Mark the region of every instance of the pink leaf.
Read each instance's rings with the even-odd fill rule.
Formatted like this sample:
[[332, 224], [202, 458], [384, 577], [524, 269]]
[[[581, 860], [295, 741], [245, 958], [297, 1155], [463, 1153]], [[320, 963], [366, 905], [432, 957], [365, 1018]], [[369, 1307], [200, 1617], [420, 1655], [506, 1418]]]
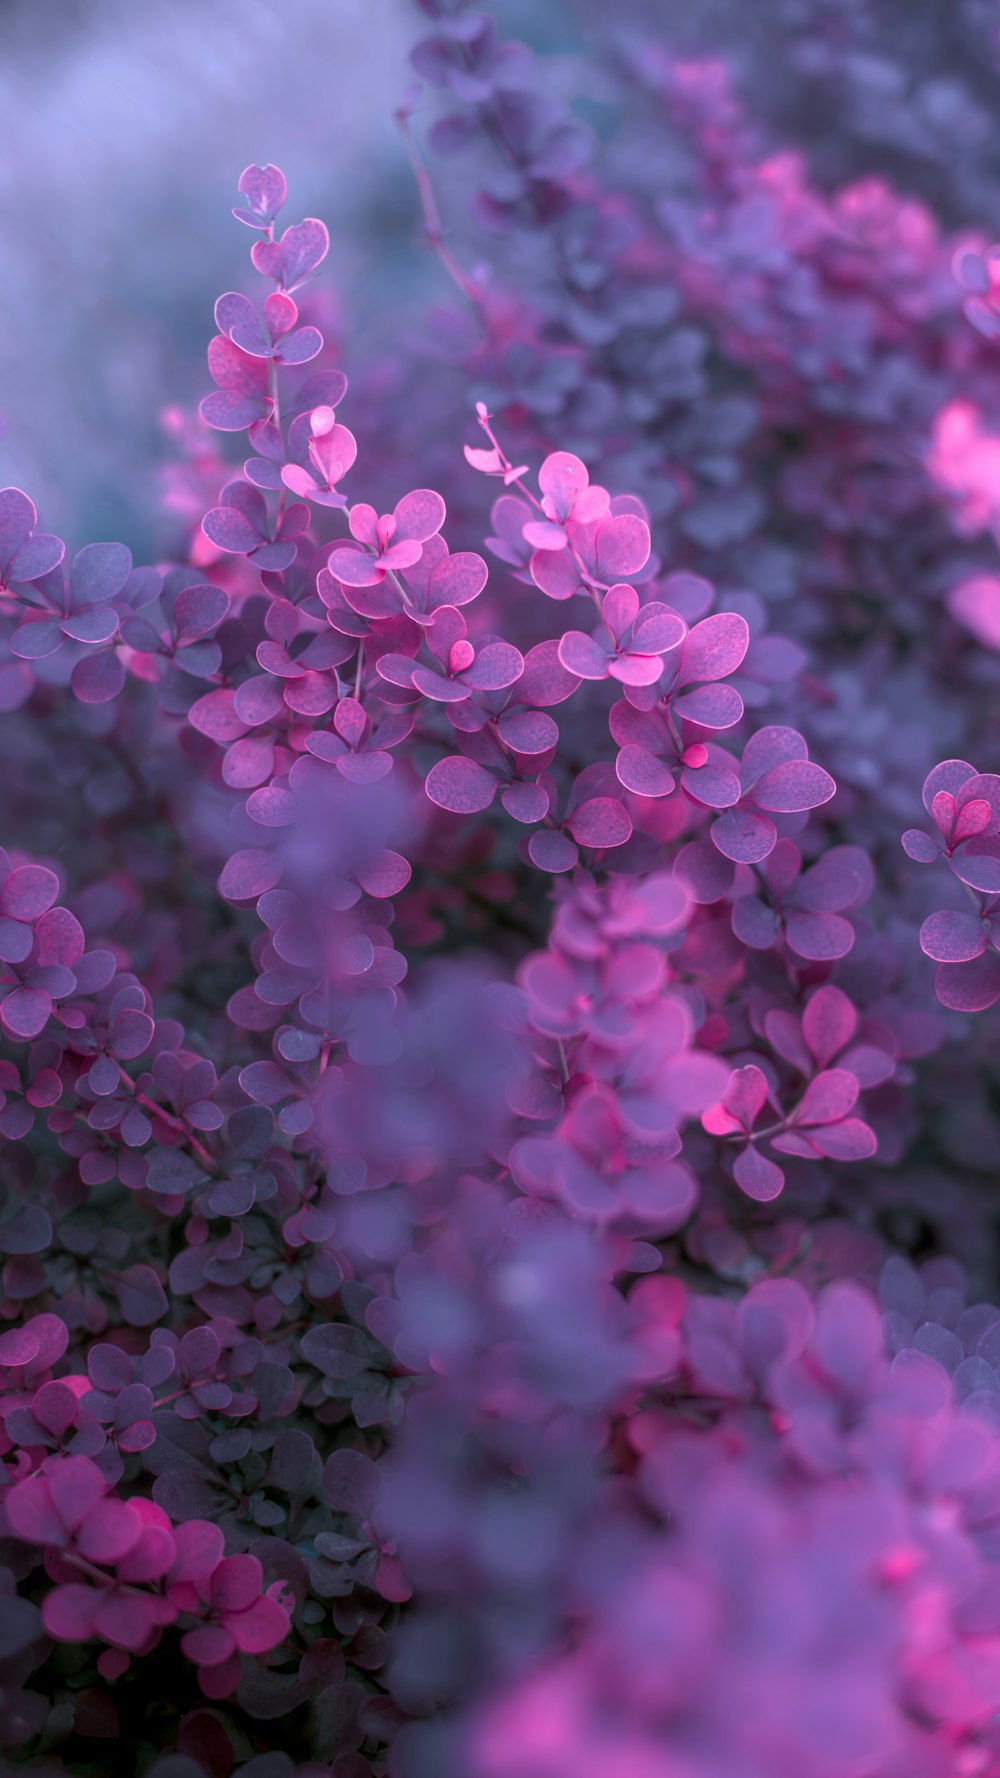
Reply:
[[94, 1635], [94, 1620], [103, 1595], [99, 1590], [82, 1584], [70, 1583], [55, 1588], [46, 1595], [42, 1605], [42, 1617], [47, 1634], [57, 1641], [86, 1642]]
[[842, 1069], [832, 1069], [820, 1073], [809, 1083], [794, 1117], [796, 1126], [805, 1126], [827, 1124], [847, 1116], [858, 1099], [858, 1082], [853, 1075]]
[[393, 536], [394, 543], [405, 540], [425, 543], [440, 530], [446, 516], [445, 502], [437, 492], [427, 489], [419, 489], [404, 496], [397, 504], [394, 511], [396, 526]]
[[606, 519], [599, 527], [597, 535], [596, 562], [599, 579], [608, 583], [625, 580], [643, 568], [650, 557], [650, 530], [643, 520], [631, 514]]
[[833, 1057], [852, 1039], [857, 1026], [857, 1012], [848, 997], [836, 986], [828, 984], [817, 989], [810, 999], [803, 1014], [802, 1029], [807, 1044], [821, 1068], [825, 1068]]

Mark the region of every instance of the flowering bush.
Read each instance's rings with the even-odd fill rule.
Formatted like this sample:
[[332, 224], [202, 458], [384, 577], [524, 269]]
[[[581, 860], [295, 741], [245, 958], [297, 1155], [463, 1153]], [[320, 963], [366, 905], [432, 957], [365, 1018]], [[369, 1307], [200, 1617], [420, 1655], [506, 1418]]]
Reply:
[[245, 169], [233, 215], [253, 236], [245, 288], [218, 297], [201, 407], [169, 422], [181, 459], [163, 474], [172, 552], [139, 567], [123, 543], [54, 538], [20, 488], [0, 490], [0, 699], [8, 776], [0, 870], [0, 1740], [13, 1772], [114, 1774], [121, 1741], [145, 1778], [990, 1778], [1000, 1771], [1000, 1291], [992, 1174], [1000, 1147], [994, 1005], [1000, 998], [1000, 568], [1000, 257], [987, 236], [1000, 173], [970, 120], [1000, 55], [985, 9], [959, 5], [950, 86], [916, 25], [896, 41], [873, 8], [761, 6], [761, 45], [779, 35], [817, 111], [798, 114], [747, 41], [756, 116], [726, 61], [638, 0], [587, 25], [600, 91], [592, 130], [524, 47], [463, 0], [419, 0], [426, 27], [398, 121], [444, 306], [331, 348], [320, 291], [330, 242], [321, 219], [286, 222], [287, 180], [274, 165]]

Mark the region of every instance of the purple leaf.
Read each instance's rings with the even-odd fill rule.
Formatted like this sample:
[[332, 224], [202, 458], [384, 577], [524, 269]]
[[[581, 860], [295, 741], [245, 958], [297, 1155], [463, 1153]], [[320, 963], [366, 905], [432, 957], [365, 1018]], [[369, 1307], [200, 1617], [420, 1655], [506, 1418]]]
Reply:
[[543, 784], [516, 781], [504, 786], [501, 791], [501, 802], [507, 813], [515, 820], [529, 825], [544, 819], [549, 810], [550, 801], [548, 792]]
[[834, 961], [849, 954], [854, 944], [854, 929], [849, 921], [836, 914], [810, 914], [789, 907], [785, 916], [785, 935], [790, 949], [804, 959], [815, 961]]
[[278, 241], [256, 241], [251, 250], [251, 259], [256, 270], [265, 276], [272, 277], [283, 291], [292, 292], [323, 261], [329, 249], [329, 234], [323, 222], [314, 218], [309, 218], [286, 229]]
[[376, 1467], [372, 1460], [361, 1452], [350, 1450], [340, 1450], [334, 1452], [327, 1460], [324, 1470], [324, 1492], [329, 1503], [335, 1510], [362, 1519], [369, 1518], [374, 1508], [378, 1492], [378, 1479]]
[[0, 1021], [11, 1036], [22, 1041], [28, 1041], [38, 1036], [44, 1028], [52, 1011], [52, 996], [44, 990], [27, 987], [16, 987], [0, 1004]]
[[682, 619], [667, 607], [651, 604], [641, 609], [633, 629], [629, 650], [641, 654], [661, 655], [674, 649], [684, 640], [686, 629]]
[[650, 530], [643, 520], [631, 514], [606, 519], [598, 528], [596, 559], [599, 579], [609, 584], [624, 581], [644, 567], [650, 556]]
[[284, 176], [277, 167], [269, 163], [263, 167], [252, 165], [244, 169], [237, 186], [246, 204], [233, 208], [232, 215], [248, 226], [257, 229], [267, 229], [286, 201], [287, 188]]
[[802, 1017], [803, 1034], [811, 1052], [821, 1068], [825, 1068], [834, 1056], [849, 1043], [857, 1027], [857, 1013], [851, 1002], [841, 990], [831, 983], [818, 988], [808, 1002]]
[[940, 850], [931, 839], [931, 834], [924, 834], [922, 827], [908, 827], [902, 839], [902, 849], [915, 864], [933, 864], [941, 855]]
[[986, 948], [987, 939], [982, 920], [971, 912], [943, 911], [930, 915], [920, 927], [919, 942], [925, 954], [936, 961], [953, 963], [971, 960], [982, 955]]
[[184, 640], [204, 636], [217, 627], [229, 610], [230, 598], [224, 590], [206, 583], [201, 583], [184, 589], [178, 596], [174, 608], [174, 617], [179, 639]]
[[626, 789], [638, 795], [654, 798], [664, 797], [672, 793], [675, 788], [674, 771], [645, 747], [635, 744], [629, 744], [620, 749], [616, 763], [616, 775]]
[[798, 730], [776, 725], [762, 728], [750, 737], [744, 749], [740, 778], [744, 788], [748, 788], [765, 775], [786, 762], [808, 759], [806, 743]]
[[1000, 956], [991, 951], [980, 957], [963, 963], [944, 963], [938, 966], [935, 977], [935, 992], [940, 1003], [950, 1009], [963, 1012], [981, 1011], [993, 1005], [1000, 997]]
[[126, 1009], [117, 1015], [112, 1025], [112, 1045], [115, 1056], [124, 1060], [133, 1059], [144, 1053], [151, 1043], [155, 1032], [154, 1020], [147, 1014], [138, 1010]]
[[121, 543], [96, 543], [83, 547], [74, 558], [70, 572], [73, 610], [103, 604], [117, 596], [123, 588], [132, 568], [131, 552]]
[[594, 797], [582, 803], [566, 817], [566, 826], [578, 844], [601, 849], [616, 847], [623, 844], [631, 837], [632, 823], [627, 811], [617, 799], [606, 797]]
[[801, 1126], [826, 1124], [844, 1118], [852, 1109], [858, 1098], [858, 1083], [855, 1077], [843, 1069], [830, 1069], [818, 1074], [808, 1085], [795, 1115], [795, 1124]]
[[926, 777], [922, 789], [922, 798], [926, 812], [931, 813], [935, 796], [944, 790], [954, 796], [968, 780], [976, 776], [975, 768], [966, 761], [958, 759], [952, 759], [939, 763]]
[[561, 665], [558, 655], [558, 643], [555, 639], [536, 644], [524, 657], [525, 664], [518, 695], [520, 700], [538, 707], [549, 708], [565, 701], [578, 689], [581, 680]]
[[394, 543], [405, 540], [425, 543], [440, 530], [446, 516], [446, 505], [440, 494], [428, 489], [418, 489], [404, 496], [397, 504], [394, 510], [395, 528], [392, 539]]
[[779, 1195], [784, 1185], [784, 1175], [781, 1168], [762, 1154], [751, 1144], [736, 1157], [733, 1169], [735, 1181], [746, 1195], [758, 1201], [769, 1202]]
[[737, 808], [729, 811], [713, 824], [710, 836], [713, 844], [727, 857], [735, 862], [750, 864], [760, 862], [770, 854], [774, 847], [777, 837], [774, 825], [767, 818], [747, 809]]
[[452, 755], [438, 762], [430, 771], [425, 782], [425, 791], [430, 800], [441, 808], [457, 814], [468, 814], [480, 812], [490, 807], [496, 794], [497, 780], [478, 763], [461, 755]]
[[677, 683], [683, 685], [693, 682], [719, 680], [736, 671], [745, 657], [749, 643], [749, 630], [745, 618], [735, 613], [716, 613], [694, 625], [684, 640]]
[[558, 728], [554, 721], [542, 712], [530, 710], [505, 713], [499, 720], [498, 729], [502, 742], [516, 752], [530, 756], [545, 753], [556, 746], [559, 736]]
[[578, 679], [601, 680], [608, 676], [611, 656], [596, 638], [579, 631], [568, 631], [562, 637], [558, 646], [558, 657], [561, 665]]
[[397, 852], [386, 850], [357, 871], [357, 880], [366, 893], [378, 899], [387, 899], [401, 892], [409, 882], [412, 874], [411, 867], [406, 859]]
[[87, 644], [95, 645], [109, 641], [117, 633], [119, 626], [119, 614], [113, 609], [92, 608], [66, 617], [61, 626], [65, 634], [74, 640]]
[[520, 677], [523, 666], [523, 658], [519, 650], [502, 641], [486, 643], [478, 649], [474, 663], [462, 673], [463, 682], [476, 689], [489, 691], [505, 689], [515, 684]]
[[40, 918], [53, 904], [58, 893], [58, 879], [54, 872], [43, 866], [27, 865], [12, 870], [0, 890], [0, 912], [18, 921], [32, 921]]
[[161, 1283], [152, 1267], [146, 1264], [135, 1264], [111, 1281], [124, 1319], [132, 1326], [143, 1327], [152, 1326], [164, 1316], [167, 1310], [167, 1300]]
[[681, 774], [681, 782], [684, 789], [693, 799], [712, 809], [729, 809], [739, 802], [740, 794], [739, 780], [733, 771], [724, 766], [709, 763], [699, 767], [685, 766]]
[[842, 1161], [852, 1161], [866, 1158], [877, 1152], [877, 1142], [873, 1131], [860, 1119], [849, 1117], [810, 1131], [811, 1140], [824, 1156], [830, 1159]]
[[225, 900], [236, 901], [253, 900], [278, 884], [282, 874], [281, 859], [274, 854], [261, 849], [249, 848], [237, 852], [227, 862], [219, 878], [219, 892]]
[[97, 705], [109, 702], [120, 694], [125, 684], [125, 670], [116, 650], [111, 648], [84, 658], [75, 665], [71, 678], [71, 685], [74, 693], [83, 703]]
[[566, 835], [554, 829], [546, 829], [531, 835], [528, 844], [529, 857], [537, 867], [552, 873], [559, 874], [572, 869], [579, 861], [579, 850]]
[[734, 726], [744, 714], [743, 698], [732, 686], [711, 684], [697, 687], [691, 691], [672, 698], [670, 707], [675, 716], [712, 730], [721, 730]]
[[814, 809], [827, 801], [836, 793], [836, 783], [822, 768], [808, 761], [791, 760], [774, 768], [755, 784], [752, 798], [763, 809], [775, 812], [797, 812]]
[[371, 1363], [372, 1349], [371, 1338], [359, 1329], [343, 1323], [312, 1325], [301, 1339], [302, 1355], [324, 1375], [343, 1380], [359, 1375]]
[[202, 521], [202, 529], [206, 537], [221, 550], [228, 553], [248, 553], [258, 547], [262, 540], [260, 534], [243, 514], [228, 506], [220, 506], [207, 512]]

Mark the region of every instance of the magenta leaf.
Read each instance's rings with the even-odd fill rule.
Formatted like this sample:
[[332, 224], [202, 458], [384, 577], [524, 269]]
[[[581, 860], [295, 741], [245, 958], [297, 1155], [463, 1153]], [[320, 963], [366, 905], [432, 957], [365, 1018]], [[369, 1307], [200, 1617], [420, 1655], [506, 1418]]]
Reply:
[[828, 984], [817, 989], [808, 1002], [802, 1017], [802, 1032], [809, 1049], [821, 1068], [825, 1068], [836, 1054], [849, 1043], [857, 1028], [857, 1012], [848, 997], [836, 986]]
[[650, 555], [650, 530], [643, 520], [630, 514], [606, 519], [598, 528], [596, 562], [599, 578], [606, 583], [625, 581], [644, 567]]

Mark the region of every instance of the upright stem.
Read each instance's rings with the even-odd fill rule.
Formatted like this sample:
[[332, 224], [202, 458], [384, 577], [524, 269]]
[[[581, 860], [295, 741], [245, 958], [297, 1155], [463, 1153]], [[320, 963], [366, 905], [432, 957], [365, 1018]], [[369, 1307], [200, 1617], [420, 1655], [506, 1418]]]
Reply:
[[410, 123], [410, 113], [401, 107], [395, 114], [414, 177], [421, 208], [426, 240], [436, 254], [445, 270], [462, 294], [482, 313], [484, 306], [483, 293], [454, 257], [445, 240], [439, 211], [431, 179], [418, 150]]

